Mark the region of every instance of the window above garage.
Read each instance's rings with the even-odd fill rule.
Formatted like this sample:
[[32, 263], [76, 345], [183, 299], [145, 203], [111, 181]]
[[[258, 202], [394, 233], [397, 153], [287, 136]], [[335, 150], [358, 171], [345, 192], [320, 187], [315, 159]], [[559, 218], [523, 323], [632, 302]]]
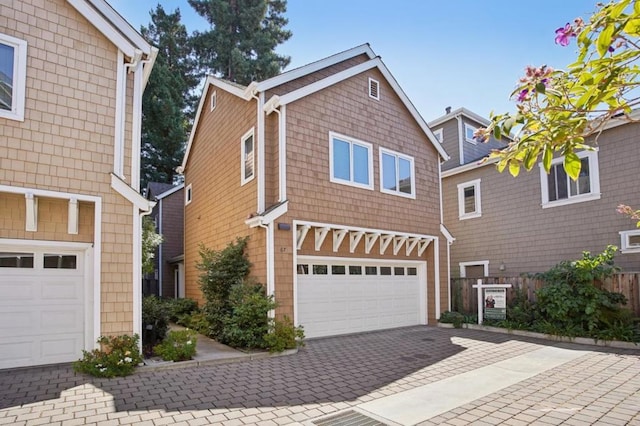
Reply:
[[372, 144], [332, 132], [330, 132], [330, 143], [329, 147], [330, 155], [330, 181], [336, 183], [353, 186], [373, 190], [373, 149]]
[[27, 47], [26, 41], [19, 39], [0, 33], [0, 117], [21, 121], [24, 121], [24, 114], [26, 83], [26, 69]]

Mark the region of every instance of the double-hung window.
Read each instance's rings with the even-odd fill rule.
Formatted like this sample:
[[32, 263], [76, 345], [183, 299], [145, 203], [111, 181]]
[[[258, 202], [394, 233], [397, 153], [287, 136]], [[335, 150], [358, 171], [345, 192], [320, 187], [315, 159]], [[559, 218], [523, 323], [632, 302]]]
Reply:
[[333, 182], [368, 189], [373, 189], [373, 168], [372, 153], [373, 149], [371, 144], [331, 132], [330, 131], [330, 181]]
[[27, 42], [4, 34], [0, 34], [0, 117], [16, 120], [23, 121], [24, 117], [25, 94], [26, 88], [26, 68]]
[[457, 185], [458, 193], [459, 219], [462, 220], [479, 217], [482, 215], [481, 206], [481, 197], [480, 186], [481, 180], [477, 179], [472, 181], [461, 183]]
[[398, 195], [411, 198], [415, 198], [415, 178], [414, 161], [413, 157], [382, 148], [380, 148], [380, 184], [381, 192], [391, 194]]
[[241, 139], [241, 185], [245, 184], [253, 179], [255, 175], [254, 171], [255, 157], [254, 131], [253, 128], [243, 135]]
[[569, 177], [564, 169], [563, 163], [564, 157], [554, 159], [548, 175], [540, 163], [541, 190], [542, 198], [542, 207], [545, 208], [599, 199], [600, 197], [599, 175], [597, 150], [593, 151], [582, 151], [577, 154], [581, 162], [581, 168], [579, 176], [575, 181]]

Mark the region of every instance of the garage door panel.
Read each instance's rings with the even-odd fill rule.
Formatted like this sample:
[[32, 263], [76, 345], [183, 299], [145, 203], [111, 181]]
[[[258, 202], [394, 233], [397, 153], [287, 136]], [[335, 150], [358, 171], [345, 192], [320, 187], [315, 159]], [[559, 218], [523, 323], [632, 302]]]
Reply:
[[[306, 336], [311, 337], [319, 337], [419, 324], [423, 322], [421, 305], [424, 301], [421, 295], [424, 291], [418, 275], [365, 275], [366, 266], [377, 266], [376, 271], [382, 271], [380, 267], [385, 266], [385, 271], [390, 270], [399, 274], [406, 272], [406, 264], [397, 264], [387, 261], [348, 262], [337, 258], [332, 260], [325, 258], [320, 260], [305, 259], [302, 263], [316, 265], [327, 265], [327, 269], [330, 273], [326, 275], [313, 275], [314, 268], [309, 268], [310, 275], [302, 273], [298, 275], [297, 294], [298, 312], [298, 323], [304, 326]], [[332, 270], [345, 270], [347, 274], [331, 275]], [[410, 265], [416, 269], [420, 265], [416, 262]], [[331, 268], [338, 263], [341, 268]], [[356, 275], [348, 275], [352, 270]]]
[[[70, 250], [62, 250], [65, 255], [51, 255], [58, 250], [48, 250], [40, 246], [30, 246], [26, 244], [14, 250], [33, 253], [34, 260], [31, 268], [0, 268], [0, 369], [36, 365], [74, 361], [79, 358], [85, 342], [85, 270], [83, 265], [84, 251], [79, 250], [72, 254]], [[53, 264], [44, 257], [61, 259], [65, 262]], [[69, 264], [69, 259], [75, 257], [77, 264]], [[62, 269], [73, 267], [77, 269]]]

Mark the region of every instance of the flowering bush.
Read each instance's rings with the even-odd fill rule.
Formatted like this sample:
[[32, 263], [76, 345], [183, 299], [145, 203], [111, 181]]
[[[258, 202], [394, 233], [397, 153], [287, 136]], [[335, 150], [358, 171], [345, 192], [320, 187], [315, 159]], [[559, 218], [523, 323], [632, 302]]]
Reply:
[[544, 169], [549, 172], [554, 154], [564, 155], [564, 170], [574, 180], [580, 175], [581, 161], [574, 151], [591, 148], [585, 144], [585, 138], [592, 135], [597, 137], [608, 121], [614, 118], [631, 120], [630, 113], [640, 105], [640, 98], [637, 93], [640, 83], [640, 73], [636, 64], [640, 56], [640, 2], [628, 0], [620, 0], [607, 4], [598, 3], [598, 8], [589, 19], [578, 18], [555, 30], [555, 44], [565, 47], [575, 40], [578, 50], [576, 61], [564, 70], [555, 70], [546, 66], [535, 67], [529, 66], [512, 94], [518, 111], [513, 114], [492, 115], [492, 123], [485, 129], [479, 129], [476, 137], [482, 141], [492, 134], [497, 139], [508, 135], [512, 141], [506, 149], [492, 152], [491, 157], [498, 160], [498, 170], [502, 172], [506, 167], [513, 176], [517, 176], [522, 167], [530, 171], [541, 156]]
[[83, 357], [79, 360], [73, 363], [73, 367], [74, 371], [91, 375], [97, 377], [104, 377], [109, 378], [119, 376], [126, 376], [132, 374], [135, 368], [142, 362], [142, 358], [138, 349], [139, 336], [137, 334], [132, 337], [127, 335], [117, 336], [101, 336], [97, 341], [101, 348], [90, 351], [83, 351]]
[[192, 359], [196, 352], [197, 336], [195, 332], [186, 328], [185, 330], [171, 330], [163, 342], [154, 347], [154, 353], [166, 361], [184, 361]]

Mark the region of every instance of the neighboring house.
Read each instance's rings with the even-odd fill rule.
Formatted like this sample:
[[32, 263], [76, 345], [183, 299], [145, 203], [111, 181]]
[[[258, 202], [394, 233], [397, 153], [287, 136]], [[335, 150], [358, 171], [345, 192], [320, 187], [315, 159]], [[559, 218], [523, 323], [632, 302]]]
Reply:
[[[615, 211], [619, 203], [640, 206], [640, 199], [636, 179], [640, 154], [640, 124], [615, 119], [602, 133], [595, 144], [593, 138], [587, 140], [596, 150], [579, 152], [582, 162], [582, 170], [578, 181], [574, 182], [568, 178], [562, 167], [562, 157], [555, 157], [550, 175], [538, 164], [529, 173], [523, 170], [516, 179], [507, 172], [498, 173], [495, 160], [479, 164], [476, 158], [443, 172], [443, 197], [446, 227], [455, 238], [451, 251], [451, 273], [452, 277], [516, 276], [522, 273], [543, 272], [563, 260], [574, 260], [580, 258], [583, 251], [601, 253], [609, 243], [620, 247], [615, 263], [628, 271], [640, 271], [640, 232], [635, 226], [635, 222]], [[453, 117], [447, 116], [434, 120], [445, 129], [451, 128], [453, 134], [458, 127]], [[469, 115], [468, 111], [462, 109], [464, 115]]]
[[162, 236], [163, 240], [156, 250], [154, 259], [155, 267], [154, 273], [145, 275], [143, 279], [143, 296], [153, 295], [166, 298], [184, 297], [184, 264], [183, 260], [184, 222], [184, 185], [182, 184], [176, 186], [164, 183], [152, 182], [147, 185], [145, 193], [147, 199], [157, 202], [150, 216], [154, 221], [156, 226], [156, 232]]
[[199, 244], [218, 250], [240, 237], [249, 236], [248, 255], [253, 265], [252, 275], [266, 286], [267, 293], [275, 295], [277, 317], [287, 316], [304, 327], [307, 337], [314, 337], [434, 322], [441, 312], [449, 308], [447, 242], [442, 232], [439, 165], [448, 156], [379, 57], [366, 44], [245, 87], [212, 77], [207, 79], [182, 167], [185, 175], [185, 262], [186, 296], [203, 300], [198, 283]]
[[141, 300], [140, 237], [141, 215], [151, 211], [152, 204], [138, 193], [140, 151], [140, 127], [142, 94], [157, 53], [134, 29], [103, 0], [20, 0], [0, 3], [0, 69], [3, 73], [0, 109], [0, 324], [0, 369], [71, 361], [81, 357], [81, 350], [95, 348], [98, 336], [140, 333]]

